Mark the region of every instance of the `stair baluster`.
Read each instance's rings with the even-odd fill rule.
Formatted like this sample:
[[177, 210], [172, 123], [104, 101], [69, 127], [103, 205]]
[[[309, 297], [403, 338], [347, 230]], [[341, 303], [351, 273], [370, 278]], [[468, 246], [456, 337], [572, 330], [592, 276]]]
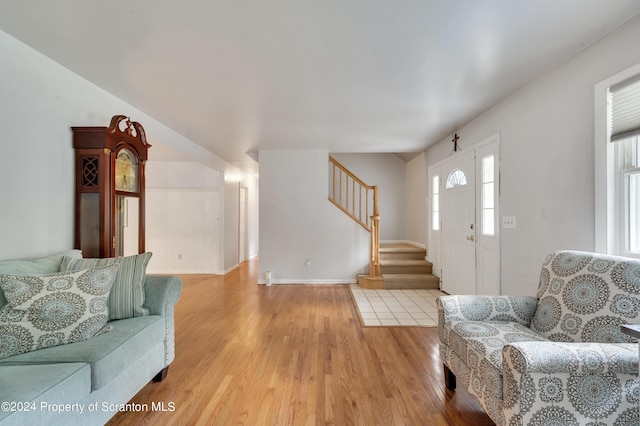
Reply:
[[[378, 208], [378, 190], [377, 186], [367, 185], [344, 166], [334, 158], [330, 156], [329, 161], [330, 166], [331, 192], [329, 195], [329, 200], [371, 234], [370, 273], [371, 276], [379, 277], [380, 273], [379, 238], [380, 238], [379, 225], [380, 220]], [[362, 209], [364, 203], [364, 215]], [[369, 217], [369, 211], [373, 213]]]

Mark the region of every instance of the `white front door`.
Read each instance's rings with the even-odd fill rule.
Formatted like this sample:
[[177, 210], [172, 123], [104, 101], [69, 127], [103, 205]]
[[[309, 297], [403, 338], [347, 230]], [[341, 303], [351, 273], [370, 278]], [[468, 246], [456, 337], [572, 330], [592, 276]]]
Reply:
[[457, 154], [442, 163], [442, 180], [441, 186], [442, 206], [441, 216], [442, 226], [442, 267], [441, 286], [442, 290], [450, 294], [476, 294], [476, 288], [476, 188], [475, 181], [476, 177], [474, 151], [470, 150]]

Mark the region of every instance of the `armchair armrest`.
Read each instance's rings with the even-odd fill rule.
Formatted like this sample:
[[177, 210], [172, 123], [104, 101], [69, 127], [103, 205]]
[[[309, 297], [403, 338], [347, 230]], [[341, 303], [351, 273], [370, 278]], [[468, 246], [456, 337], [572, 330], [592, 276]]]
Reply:
[[503, 368], [515, 368], [522, 374], [533, 373], [553, 374], [560, 373], [589, 373], [638, 374], [638, 366], [639, 356], [637, 344], [625, 343], [556, 342], [546, 341], [544, 342], [516, 342], [506, 345], [503, 350]]
[[164, 317], [165, 329], [165, 337], [164, 341], [165, 349], [165, 368], [175, 359], [175, 332], [174, 315], [175, 305], [180, 297], [182, 286], [182, 282], [180, 278], [176, 276], [147, 275], [144, 282], [145, 294], [145, 302], [144, 306], [148, 309], [150, 315], [160, 315]]
[[637, 416], [638, 394], [638, 350], [635, 344], [541, 342], [516, 342], [503, 347], [503, 400], [507, 424], [535, 424], [551, 416], [579, 424], [596, 423], [603, 418], [620, 420], [619, 424], [629, 424], [630, 416]]
[[517, 322], [527, 327], [529, 327], [537, 306], [537, 298], [530, 296], [492, 296], [470, 295], [453, 295], [448, 296], [442, 296], [437, 299], [439, 322], [441, 324], [449, 323], [453, 321], [506, 321]]

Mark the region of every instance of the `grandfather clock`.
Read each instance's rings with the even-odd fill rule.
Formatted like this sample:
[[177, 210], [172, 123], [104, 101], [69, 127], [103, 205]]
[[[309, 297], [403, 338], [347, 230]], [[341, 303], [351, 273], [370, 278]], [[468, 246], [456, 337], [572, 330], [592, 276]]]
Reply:
[[148, 143], [142, 126], [122, 114], [112, 117], [109, 127], [72, 127], [76, 174], [75, 181], [75, 247], [82, 250], [84, 257], [112, 257], [143, 253], [145, 249], [145, 182], [144, 167], [147, 160]]

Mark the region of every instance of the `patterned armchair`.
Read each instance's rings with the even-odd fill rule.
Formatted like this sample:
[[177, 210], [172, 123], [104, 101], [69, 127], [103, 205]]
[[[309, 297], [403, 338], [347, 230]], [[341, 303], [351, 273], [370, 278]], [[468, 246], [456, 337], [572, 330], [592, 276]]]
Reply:
[[619, 331], [622, 324], [640, 324], [640, 260], [574, 251], [556, 251], [547, 256], [542, 267], [537, 297], [519, 296], [443, 296], [438, 299], [440, 354], [443, 361], [447, 389], [454, 390], [457, 382], [465, 387], [480, 403], [491, 419], [499, 426], [532, 425], [640, 425], [639, 405], [638, 348], [636, 340]]

